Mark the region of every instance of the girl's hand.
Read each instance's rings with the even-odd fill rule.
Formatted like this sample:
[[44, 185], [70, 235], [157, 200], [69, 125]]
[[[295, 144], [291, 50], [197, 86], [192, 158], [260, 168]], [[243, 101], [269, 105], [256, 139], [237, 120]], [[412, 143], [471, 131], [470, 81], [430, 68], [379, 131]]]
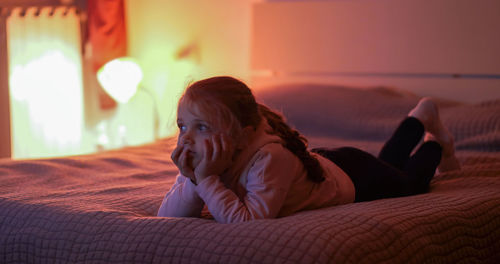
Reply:
[[193, 169], [190, 165], [189, 160], [189, 158], [187, 154], [188, 153], [188, 149], [184, 147], [185, 146], [181, 144], [176, 147], [172, 153], [171, 158], [174, 163], [178, 168], [181, 174], [195, 182], [196, 180]]
[[231, 141], [230, 137], [224, 134], [219, 134], [217, 135], [213, 135], [210, 139], [206, 139], [204, 143], [203, 150], [203, 157], [199, 164], [195, 167], [194, 173], [196, 178], [196, 182], [200, 182], [207, 177], [211, 175], [221, 175], [226, 169], [230, 167], [234, 151], [233, 145]]

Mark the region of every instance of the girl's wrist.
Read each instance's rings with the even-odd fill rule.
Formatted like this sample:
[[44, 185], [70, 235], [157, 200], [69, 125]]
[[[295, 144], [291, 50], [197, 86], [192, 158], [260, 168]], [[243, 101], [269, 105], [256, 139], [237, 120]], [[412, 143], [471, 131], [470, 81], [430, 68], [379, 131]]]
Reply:
[[208, 177], [208, 175], [196, 175], [195, 178], [195, 182], [198, 183], [199, 183]]
[[207, 175], [198, 175], [194, 178], [196, 179], [194, 180], [196, 184], [194, 185], [197, 185], [201, 183], [203, 181], [208, 178], [212, 175], [216, 175], [214, 174], [211, 174]]

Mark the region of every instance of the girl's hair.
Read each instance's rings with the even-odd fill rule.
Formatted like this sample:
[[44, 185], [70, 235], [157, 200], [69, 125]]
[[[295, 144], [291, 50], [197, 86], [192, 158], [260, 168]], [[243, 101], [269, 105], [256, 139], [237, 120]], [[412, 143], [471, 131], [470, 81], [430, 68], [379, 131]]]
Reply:
[[226, 76], [220, 76], [202, 80], [189, 85], [184, 94], [180, 99], [180, 103], [186, 103], [190, 106], [196, 108], [199, 113], [211, 113], [204, 115], [209, 119], [208, 121], [237, 135], [244, 127], [250, 126], [256, 129], [264, 116], [273, 131], [267, 131], [278, 136], [284, 141], [284, 146], [297, 156], [302, 162], [307, 172], [308, 178], [314, 182], [320, 182], [324, 181], [323, 170], [318, 161], [307, 149], [307, 139], [300, 134], [297, 130], [291, 128], [285, 121], [282, 115], [261, 104], [257, 103], [251, 91], [246, 84], [234, 78]]

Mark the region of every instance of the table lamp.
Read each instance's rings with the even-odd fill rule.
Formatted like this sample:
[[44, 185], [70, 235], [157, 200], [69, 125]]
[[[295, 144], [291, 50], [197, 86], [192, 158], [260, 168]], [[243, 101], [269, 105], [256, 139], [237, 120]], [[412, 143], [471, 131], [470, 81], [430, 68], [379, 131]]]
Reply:
[[97, 72], [97, 78], [99, 83], [108, 94], [116, 101], [120, 103], [126, 103], [134, 96], [143, 77], [143, 74], [141, 68], [135, 60], [129, 57], [121, 57], [112, 60], [103, 65]]

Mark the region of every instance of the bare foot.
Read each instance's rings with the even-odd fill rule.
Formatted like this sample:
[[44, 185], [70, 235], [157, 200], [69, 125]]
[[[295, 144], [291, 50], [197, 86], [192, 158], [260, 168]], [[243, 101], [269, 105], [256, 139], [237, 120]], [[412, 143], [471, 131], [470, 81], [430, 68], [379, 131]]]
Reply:
[[441, 172], [460, 169], [460, 165], [455, 155], [454, 140], [453, 136], [449, 131], [442, 123], [440, 119], [438, 108], [434, 102], [429, 97], [424, 97], [419, 102], [416, 107], [411, 110], [408, 115], [409, 116], [419, 119], [424, 126], [426, 133], [424, 141], [432, 140], [436, 141], [441, 145], [443, 150], [441, 162], [437, 169]]

